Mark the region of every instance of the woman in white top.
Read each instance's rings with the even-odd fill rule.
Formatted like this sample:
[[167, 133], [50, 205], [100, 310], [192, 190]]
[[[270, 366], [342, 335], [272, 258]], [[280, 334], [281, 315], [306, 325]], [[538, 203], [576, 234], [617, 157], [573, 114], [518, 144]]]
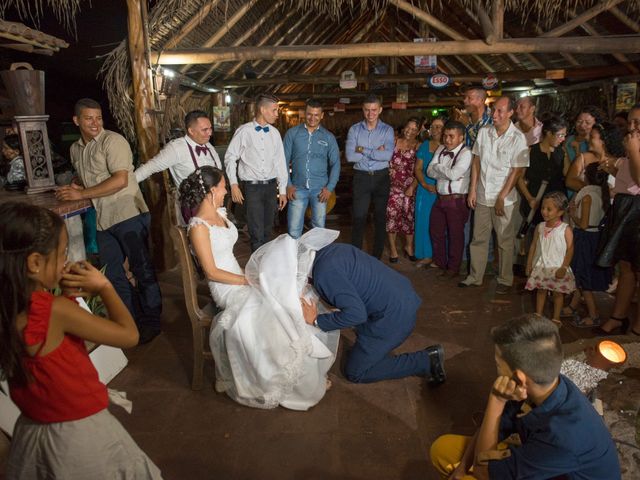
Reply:
[[338, 232], [324, 229], [315, 229], [297, 240], [285, 234], [261, 247], [249, 259], [244, 273], [232, 251], [239, 236], [236, 227], [227, 219], [225, 209], [220, 207], [226, 194], [226, 184], [222, 171], [212, 167], [202, 167], [187, 177], [180, 186], [181, 200], [184, 206], [196, 209], [196, 215], [189, 221], [189, 236], [192, 247], [208, 280], [212, 298], [223, 311], [215, 317], [210, 336], [210, 343], [216, 366], [216, 390], [225, 392], [238, 403], [257, 408], [270, 409], [279, 405], [296, 410], [306, 410], [319, 402], [327, 390], [327, 373], [335, 359], [340, 331], [326, 333], [304, 321], [300, 298], [308, 295], [305, 290], [315, 251], [337, 239]]

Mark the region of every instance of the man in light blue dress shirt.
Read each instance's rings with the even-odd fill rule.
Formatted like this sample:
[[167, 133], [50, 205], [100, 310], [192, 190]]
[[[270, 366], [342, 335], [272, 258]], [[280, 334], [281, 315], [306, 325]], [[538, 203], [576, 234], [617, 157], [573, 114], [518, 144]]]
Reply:
[[333, 134], [320, 125], [323, 115], [323, 110], [320, 102], [310, 98], [306, 103], [305, 122], [288, 130], [284, 139], [284, 151], [287, 165], [291, 172], [287, 188], [288, 210], [288, 234], [294, 238], [299, 238], [302, 233], [306, 208], [311, 205], [311, 226], [325, 228], [327, 202], [337, 183], [340, 172], [340, 158], [338, 145]]
[[370, 203], [374, 203], [374, 243], [372, 255], [379, 259], [383, 254], [386, 232], [386, 209], [390, 190], [389, 169], [389, 162], [392, 158], [394, 147], [394, 132], [391, 126], [379, 120], [382, 109], [381, 100], [375, 95], [368, 95], [363, 102], [363, 108], [364, 120], [352, 126], [349, 130], [345, 150], [347, 161], [354, 164], [353, 191], [353, 215], [352, 244], [358, 248], [362, 248], [364, 232]]

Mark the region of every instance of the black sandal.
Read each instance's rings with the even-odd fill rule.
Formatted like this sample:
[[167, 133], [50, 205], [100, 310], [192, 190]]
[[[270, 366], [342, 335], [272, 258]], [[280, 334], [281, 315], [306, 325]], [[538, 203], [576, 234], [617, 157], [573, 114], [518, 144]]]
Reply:
[[615, 327], [608, 331], [603, 329], [602, 326], [595, 327], [592, 331], [594, 334], [601, 336], [622, 335], [626, 333], [629, 328], [630, 322], [629, 318], [621, 318], [610, 316], [609, 319], [620, 323], [620, 326]]

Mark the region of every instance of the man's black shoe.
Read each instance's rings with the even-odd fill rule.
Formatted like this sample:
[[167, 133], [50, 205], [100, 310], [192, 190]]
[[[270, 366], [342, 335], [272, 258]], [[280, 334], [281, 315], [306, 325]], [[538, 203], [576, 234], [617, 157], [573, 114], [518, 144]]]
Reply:
[[147, 326], [139, 326], [139, 338], [138, 345], [146, 344], [150, 342], [157, 336], [161, 333], [161, 329]]
[[444, 367], [444, 350], [443, 346], [438, 344], [430, 346], [425, 349], [429, 357], [430, 363], [430, 375], [427, 379], [428, 386], [437, 386], [443, 383], [446, 379], [446, 375]]

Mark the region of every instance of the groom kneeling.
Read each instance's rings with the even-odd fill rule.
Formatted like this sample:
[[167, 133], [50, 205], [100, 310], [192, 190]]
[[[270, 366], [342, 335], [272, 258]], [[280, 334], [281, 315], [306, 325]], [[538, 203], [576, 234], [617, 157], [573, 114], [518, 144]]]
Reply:
[[444, 370], [444, 353], [442, 345], [434, 345], [421, 351], [393, 356], [389, 353], [404, 342], [415, 326], [416, 312], [421, 302], [409, 280], [373, 257], [348, 244], [331, 244], [319, 250], [316, 254], [312, 271], [312, 282], [321, 299], [340, 310], [318, 315], [316, 305], [302, 301], [304, 317], [307, 323], [315, 325], [324, 331], [355, 327], [357, 334], [357, 340], [348, 355], [345, 371], [346, 378], [352, 382], [365, 383], [414, 375], [426, 376], [429, 385], [436, 385], [444, 382], [446, 378]]

